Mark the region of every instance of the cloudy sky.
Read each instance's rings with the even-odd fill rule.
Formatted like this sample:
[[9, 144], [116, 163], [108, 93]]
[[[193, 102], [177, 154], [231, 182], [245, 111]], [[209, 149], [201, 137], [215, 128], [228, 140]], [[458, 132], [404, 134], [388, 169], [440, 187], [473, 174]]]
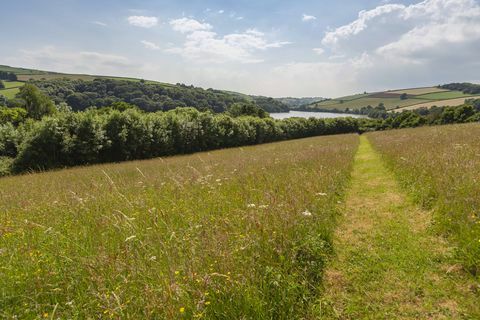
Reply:
[[0, 45], [0, 64], [35, 68], [64, 72], [130, 76], [175, 83], [180, 82], [205, 87], [234, 90], [246, 93], [274, 96], [315, 96], [334, 97], [358, 92], [431, 85], [456, 81], [480, 81], [480, 0], [427, 0], [423, 1], [395, 0], [296, 0], [184, 0], [180, 1], [152, 0], [24, 0], [2, 2], [3, 13], [0, 23], [2, 34]]

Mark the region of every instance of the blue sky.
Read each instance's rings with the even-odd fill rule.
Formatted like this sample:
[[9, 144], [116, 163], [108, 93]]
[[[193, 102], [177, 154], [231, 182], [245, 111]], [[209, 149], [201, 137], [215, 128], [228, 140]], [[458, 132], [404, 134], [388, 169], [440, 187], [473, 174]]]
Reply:
[[130, 76], [175, 83], [180, 82], [198, 86], [234, 90], [246, 93], [276, 96], [319, 96], [332, 97], [359, 92], [429, 85], [455, 81], [478, 81], [480, 68], [478, 54], [480, 47], [480, 5], [477, 0], [376, 1], [341, 0], [257, 1], [250, 0], [222, 1], [104, 0], [100, 1], [82, 0], [25, 0], [21, 1], [8, 1], [2, 4], [4, 14], [0, 20], [2, 35], [0, 64], [28, 67], [65, 72]]

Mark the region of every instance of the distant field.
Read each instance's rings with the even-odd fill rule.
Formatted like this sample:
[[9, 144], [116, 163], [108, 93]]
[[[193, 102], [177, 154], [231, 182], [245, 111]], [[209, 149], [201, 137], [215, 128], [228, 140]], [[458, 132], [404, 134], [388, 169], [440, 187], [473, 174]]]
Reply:
[[416, 88], [399, 90], [391, 91], [387, 91], [390, 93], [394, 93], [401, 94], [405, 93], [409, 95], [422, 95], [430, 93], [441, 92], [448, 91], [448, 90], [435, 87], [428, 87], [424, 88]]
[[14, 88], [10, 89], [6, 89], [0, 90], [0, 95], [2, 95], [8, 98], [8, 99], [12, 99], [16, 97], [14, 96], [19, 92], [19, 88]]
[[473, 97], [469, 97], [467, 98], [462, 98], [443, 100], [438, 101], [426, 102], [409, 106], [398, 109], [398, 111], [408, 110], [412, 110], [422, 108], [429, 108], [435, 106], [439, 107], [446, 106], [450, 106], [454, 107], [455, 106], [459, 106], [465, 103], [465, 101], [472, 98]]
[[332, 253], [332, 234], [338, 212], [338, 203], [342, 199], [359, 141], [358, 135], [338, 135], [224, 150], [167, 158], [88, 167], [0, 179], [0, 316], [6, 319], [105, 319], [278, 319], [319, 318], [319, 311], [313, 308], [319, 299], [323, 271], [327, 257]]
[[[320, 109], [354, 110], [369, 106], [376, 107], [382, 102], [387, 110], [410, 110], [423, 107], [436, 106], [457, 106], [464, 103], [466, 97], [471, 97], [471, 95], [466, 95], [459, 91], [451, 91], [434, 87], [429, 87], [425, 88], [415, 88], [355, 95], [342, 97], [324, 101], [309, 105], [308, 108], [313, 111], [317, 108]], [[407, 99], [400, 99], [402, 94], [407, 94]]]
[[421, 99], [436, 100], [445, 100], [471, 96], [471, 94], [464, 94], [463, 92], [459, 91], [447, 91], [443, 92], [433, 93], [422, 95], [417, 96], [417, 98]]
[[2, 95], [8, 98], [9, 99], [13, 99], [18, 92], [19, 92], [19, 88], [25, 84], [23, 82], [15, 81], [3, 81], [4, 85], [5, 85], [6, 89], [4, 89], [0, 90], [0, 95]]
[[6, 89], [15, 88], [23, 86], [24, 84], [23, 82], [15, 81], [3, 81], [4, 85], [5, 85]]
[[328, 109], [336, 109], [343, 110], [347, 108], [351, 110], [354, 109], [359, 109], [363, 107], [367, 107], [369, 105], [373, 107], [377, 106], [381, 103], [383, 103], [387, 109], [393, 109], [397, 107], [401, 107], [422, 102], [422, 100], [414, 99], [410, 99], [402, 100], [399, 98], [394, 99], [390, 98], [385, 99], [385, 98], [366, 97], [364, 98], [347, 101], [346, 99], [342, 104], [338, 101], [333, 101], [331, 100], [316, 104], [317, 107]]

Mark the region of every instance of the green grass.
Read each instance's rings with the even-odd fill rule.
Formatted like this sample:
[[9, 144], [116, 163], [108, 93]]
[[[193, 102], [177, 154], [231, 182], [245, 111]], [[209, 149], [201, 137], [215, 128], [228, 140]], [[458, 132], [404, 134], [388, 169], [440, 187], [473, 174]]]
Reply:
[[277, 319], [313, 318], [325, 261], [331, 250], [331, 238], [337, 214], [337, 202], [342, 199], [358, 143], [358, 135], [340, 135], [299, 140], [160, 159], [89, 167], [0, 179], [0, 317], [28, 319], [42, 318], [57, 319], [113, 318], [132, 319], [158, 318]]
[[428, 208], [434, 209], [435, 215], [435, 223], [439, 230], [448, 236], [456, 246], [455, 252], [456, 260], [475, 276], [480, 279], [480, 200], [478, 196], [480, 192], [480, 173], [478, 169], [480, 165], [480, 143], [478, 139], [480, 132], [480, 124], [469, 124], [437, 127], [428, 127], [415, 129], [386, 132], [381, 134], [375, 133], [370, 135], [375, 147], [383, 153], [391, 166], [398, 175], [404, 187], [413, 195], [417, 202]]
[[472, 96], [471, 94], [464, 94], [463, 92], [459, 91], [445, 91], [447, 92], [429, 93], [431, 94], [420, 95], [416, 97], [420, 99], [437, 100], [443, 100], [459, 98], [465, 97]]
[[379, 155], [372, 148], [364, 135], [355, 162], [351, 185], [346, 198], [345, 209], [346, 213], [337, 230], [334, 245], [336, 256], [329, 265], [325, 277], [325, 293], [319, 308], [324, 319], [478, 319], [480, 312], [477, 294], [467, 288], [476, 288], [476, 283], [457, 268], [451, 254], [450, 249], [431, 227], [431, 213], [420, 209], [406, 196], [398, 185], [392, 173], [386, 168]]
[[15, 98], [15, 95], [19, 92], [19, 88], [12, 88], [10, 89], [6, 89], [0, 90], [0, 95], [3, 95], [9, 99], [11, 99]]
[[15, 81], [3, 81], [4, 84], [6, 89], [15, 88], [23, 86], [24, 84], [23, 82]]

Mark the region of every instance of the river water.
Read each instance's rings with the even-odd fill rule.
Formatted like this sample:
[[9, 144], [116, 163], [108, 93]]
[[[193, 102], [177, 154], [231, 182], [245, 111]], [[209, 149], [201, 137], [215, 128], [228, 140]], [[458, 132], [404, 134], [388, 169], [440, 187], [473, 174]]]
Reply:
[[270, 113], [270, 116], [275, 119], [283, 119], [295, 117], [308, 118], [312, 117], [317, 118], [342, 118], [346, 117], [361, 118], [366, 118], [366, 116], [353, 114], [334, 113], [322, 112], [311, 112], [295, 111], [291, 111], [288, 113]]

